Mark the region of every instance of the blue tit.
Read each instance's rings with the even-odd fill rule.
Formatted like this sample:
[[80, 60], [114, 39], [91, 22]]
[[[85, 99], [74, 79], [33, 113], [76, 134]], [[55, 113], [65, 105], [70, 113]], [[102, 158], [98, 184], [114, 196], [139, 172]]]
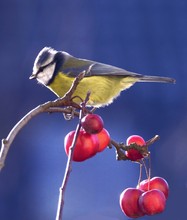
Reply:
[[29, 79], [35, 79], [49, 89], [59, 97], [63, 97], [67, 92], [70, 88], [74, 80], [81, 72], [85, 71], [85, 75], [78, 85], [73, 95], [75, 97], [74, 101], [79, 104], [83, 100], [84, 100], [89, 90], [90, 94], [91, 92], [88, 103], [88, 106], [99, 107], [105, 106], [111, 104], [115, 98], [119, 96], [122, 91], [127, 89], [137, 82], [148, 82], [171, 83], [175, 83], [174, 79], [167, 77], [153, 76], [143, 75], [128, 71], [114, 66], [101, 63], [85, 59], [77, 58], [63, 51], [57, 51], [49, 47], [44, 47], [39, 53], [35, 60], [33, 68], [33, 72]]

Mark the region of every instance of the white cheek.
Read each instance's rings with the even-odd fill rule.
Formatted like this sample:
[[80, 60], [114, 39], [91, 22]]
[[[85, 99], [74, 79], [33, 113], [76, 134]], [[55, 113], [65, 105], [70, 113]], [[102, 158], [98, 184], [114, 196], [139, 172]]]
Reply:
[[49, 81], [50, 81], [53, 76], [56, 64], [55, 63], [52, 65], [50, 65], [43, 70], [43, 72], [41, 72], [37, 75], [37, 79], [41, 84], [46, 85], [47, 85]]

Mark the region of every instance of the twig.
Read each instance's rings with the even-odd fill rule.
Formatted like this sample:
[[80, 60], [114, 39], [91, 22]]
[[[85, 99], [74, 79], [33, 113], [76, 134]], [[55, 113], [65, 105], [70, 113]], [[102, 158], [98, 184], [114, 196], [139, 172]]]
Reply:
[[[51, 113], [56, 113], [71, 114], [72, 113], [72, 109], [67, 107], [68, 108], [56, 107], [51, 107], [53, 108], [49, 108], [44, 112]], [[73, 112], [74, 116], [79, 117], [79, 112], [77, 111], [75, 111]]]
[[[146, 145], [144, 146], [140, 146], [135, 143], [129, 144], [131, 145], [126, 145], [122, 143], [118, 143], [115, 141], [111, 139], [110, 146], [109, 146], [111, 149], [112, 145], [115, 147], [116, 151], [116, 159], [119, 160], [129, 160], [126, 156], [124, 151], [127, 151], [131, 149], [135, 149], [137, 150], [145, 157], [149, 156], [150, 152], [148, 151], [148, 147], [154, 143], [158, 140], [159, 140], [160, 137], [157, 135], [154, 136], [154, 137], [147, 141], [146, 140]], [[137, 162], [139, 162], [138, 160]]]
[[72, 144], [69, 149], [69, 153], [65, 171], [64, 176], [61, 187], [60, 186], [59, 195], [58, 205], [57, 207], [56, 220], [61, 220], [62, 218], [64, 204], [64, 200], [65, 192], [69, 178], [70, 174], [72, 170], [72, 161], [74, 149], [75, 147], [79, 132], [81, 128], [81, 120], [84, 115], [85, 110], [86, 106], [87, 101], [88, 102], [90, 94], [90, 92], [88, 92], [84, 102], [82, 103], [81, 104], [82, 107], [80, 111], [79, 118], [79, 122], [75, 131], [74, 137], [72, 143]]
[[116, 159], [119, 160], [128, 160], [128, 159], [125, 154], [122, 150], [121, 147], [123, 144], [120, 144], [115, 141], [111, 139], [110, 144], [114, 146], [116, 150]]
[[148, 147], [158, 140], [160, 139], [159, 135], [155, 135], [155, 136], [146, 142], [146, 146]]
[[61, 220], [62, 218], [64, 204], [64, 200], [65, 192], [69, 178], [70, 174], [72, 170], [72, 159], [75, 146], [78, 135], [81, 128], [81, 125], [80, 120], [79, 122], [76, 129], [72, 143], [71, 147], [69, 148], [69, 152], [68, 159], [66, 165], [66, 167], [62, 184], [59, 190], [59, 198], [58, 203], [56, 216], [56, 220]]
[[[77, 109], [81, 109], [80, 105], [77, 104], [71, 100], [72, 96], [78, 85], [80, 81], [81, 81], [85, 74], [85, 71], [84, 71], [78, 75], [73, 82], [73, 83], [70, 89], [65, 95], [64, 97], [56, 99], [57, 100], [47, 102], [43, 104], [38, 106], [25, 115], [12, 129], [8, 135], [5, 139], [2, 139], [2, 141], [0, 153], [0, 172], [4, 166], [7, 155], [11, 145], [16, 136], [23, 127], [34, 117], [39, 114], [43, 112], [55, 112], [51, 109], [58, 107], [63, 107], [71, 106]], [[61, 111], [66, 113], [66, 112], [65, 108], [64, 111], [63, 110]], [[59, 108], [58, 109], [57, 113], [59, 110]]]
[[[7, 154], [12, 143], [16, 136], [23, 127], [35, 116], [44, 111], [45, 107], [45, 105], [41, 105], [32, 110], [23, 117], [12, 129], [6, 138], [7, 139], [2, 139], [2, 142], [0, 154], [0, 170], [2, 169], [5, 163], [5, 162], [7, 155]], [[46, 105], [48, 104], [47, 102]], [[43, 108], [44, 106], [44, 110]]]

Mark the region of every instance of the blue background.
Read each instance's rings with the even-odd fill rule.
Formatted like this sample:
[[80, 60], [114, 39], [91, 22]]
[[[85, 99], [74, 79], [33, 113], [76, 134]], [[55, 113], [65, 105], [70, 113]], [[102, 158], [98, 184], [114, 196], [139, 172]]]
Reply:
[[[98, 110], [97, 113], [103, 117], [105, 125], [114, 140], [125, 141], [128, 136], [134, 134], [141, 134], [146, 140], [157, 134], [162, 138], [151, 147], [152, 157], [152, 176], [161, 176], [168, 180], [170, 187], [170, 194], [165, 212], [152, 217], [142, 217], [142, 219], [186, 219], [187, 175], [187, 54], [187, 0], [120, 0], [116, 1], [110, 0], [90, 1], [78, 0], [74, 1], [70, 0], [0, 0], [0, 74], [1, 79], [0, 94], [1, 105], [0, 112], [0, 137], [4, 139], [14, 124], [30, 110], [40, 104], [56, 98], [49, 90], [28, 79], [32, 71], [33, 63], [39, 51], [45, 46], [51, 46], [58, 50], [64, 50], [75, 56], [90, 59], [124, 68], [131, 71], [151, 75], [163, 75], [176, 78], [177, 85], [139, 83], [122, 94], [112, 105]], [[12, 145], [6, 161], [6, 165], [0, 174], [0, 220], [7, 220], [44, 220], [50, 220], [55, 218], [59, 189], [62, 181], [67, 158], [64, 152], [63, 141], [65, 135], [76, 126], [77, 120], [66, 122], [60, 114], [42, 114], [33, 119], [19, 134]], [[127, 219], [119, 208], [119, 195], [126, 187], [135, 187], [137, 183], [139, 170], [138, 165], [130, 162], [116, 161], [114, 149], [108, 150], [83, 163], [73, 163], [73, 170], [71, 174], [65, 197], [64, 220], [96, 220], [114, 220]]]

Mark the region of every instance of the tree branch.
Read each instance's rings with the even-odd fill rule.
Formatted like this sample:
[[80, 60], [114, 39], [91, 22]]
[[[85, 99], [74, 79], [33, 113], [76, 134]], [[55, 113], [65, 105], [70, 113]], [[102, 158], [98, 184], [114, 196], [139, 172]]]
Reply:
[[77, 87], [79, 83], [85, 75], [85, 71], [84, 71], [78, 75], [75, 79], [71, 87], [64, 97], [56, 99], [57, 100], [47, 102], [43, 104], [38, 106], [29, 112], [14, 126], [5, 139], [2, 139], [1, 145], [0, 156], [0, 172], [4, 166], [7, 155], [11, 145], [17, 135], [22, 128], [34, 117], [39, 114], [43, 112], [55, 112], [55, 110], [57, 110], [56, 112], [59, 112], [59, 107], [61, 108], [61, 112], [66, 113], [67, 113], [67, 109], [63, 109], [63, 107], [71, 106], [77, 109], [81, 109], [80, 105], [72, 101], [73, 97], [72, 96]]

